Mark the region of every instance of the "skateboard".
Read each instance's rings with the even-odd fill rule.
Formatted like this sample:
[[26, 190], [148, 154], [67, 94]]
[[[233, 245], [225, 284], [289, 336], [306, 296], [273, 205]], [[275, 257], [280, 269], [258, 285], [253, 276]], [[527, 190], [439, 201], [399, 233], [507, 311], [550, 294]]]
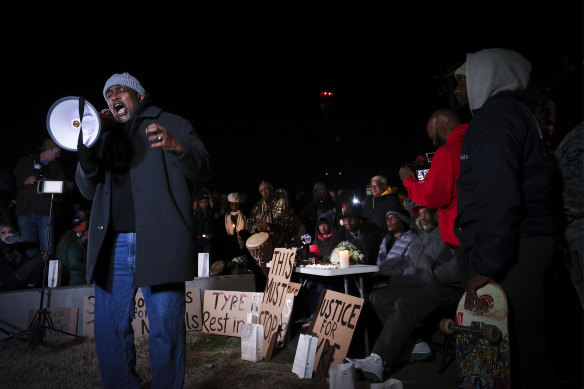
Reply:
[[462, 296], [457, 307], [455, 321], [451, 319], [442, 319], [440, 323], [440, 330], [448, 335], [456, 334], [456, 388], [464, 389], [469, 388], [510, 388], [510, 357], [508, 323], [508, 308], [506, 296], [502, 288], [497, 283], [490, 283], [477, 290], [481, 306], [476, 306], [471, 310], [466, 310], [464, 306], [466, 293]]

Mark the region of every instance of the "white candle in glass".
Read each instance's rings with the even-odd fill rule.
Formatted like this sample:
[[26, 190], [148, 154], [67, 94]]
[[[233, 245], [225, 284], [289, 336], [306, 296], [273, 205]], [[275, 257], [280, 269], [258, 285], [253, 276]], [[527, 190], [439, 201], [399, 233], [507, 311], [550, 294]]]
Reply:
[[349, 254], [348, 250], [341, 250], [339, 252], [340, 268], [348, 268], [349, 266]]

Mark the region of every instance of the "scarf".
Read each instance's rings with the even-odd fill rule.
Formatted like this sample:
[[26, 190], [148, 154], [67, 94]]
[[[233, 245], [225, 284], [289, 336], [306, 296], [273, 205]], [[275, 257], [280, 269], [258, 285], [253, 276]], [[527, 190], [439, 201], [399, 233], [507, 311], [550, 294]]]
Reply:
[[240, 211], [234, 211], [236, 212], [226, 213], [225, 216], [225, 227], [228, 235], [234, 235], [234, 224], [233, 224], [231, 216], [237, 216], [237, 220], [235, 226], [235, 230], [240, 231], [245, 230], [245, 219], [243, 215]]

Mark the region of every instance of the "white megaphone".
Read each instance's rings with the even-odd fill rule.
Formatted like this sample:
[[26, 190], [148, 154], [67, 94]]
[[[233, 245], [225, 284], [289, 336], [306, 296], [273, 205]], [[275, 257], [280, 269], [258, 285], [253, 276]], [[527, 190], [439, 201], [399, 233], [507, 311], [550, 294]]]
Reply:
[[51, 107], [48, 113], [46, 121], [48, 131], [51, 137], [61, 148], [71, 151], [77, 151], [77, 147], [80, 129], [83, 133], [83, 142], [85, 146], [90, 147], [97, 142], [102, 126], [99, 112], [87, 101], [83, 98], [70, 96], [57, 100]]

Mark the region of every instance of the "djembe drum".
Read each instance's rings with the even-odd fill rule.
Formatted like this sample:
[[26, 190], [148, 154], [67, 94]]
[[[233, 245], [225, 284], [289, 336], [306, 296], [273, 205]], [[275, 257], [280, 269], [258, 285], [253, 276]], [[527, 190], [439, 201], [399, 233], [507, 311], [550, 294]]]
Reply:
[[260, 267], [262, 263], [270, 262], [274, 249], [271, 235], [266, 232], [260, 232], [250, 236], [246, 242], [246, 247], [252, 256], [257, 261]]

